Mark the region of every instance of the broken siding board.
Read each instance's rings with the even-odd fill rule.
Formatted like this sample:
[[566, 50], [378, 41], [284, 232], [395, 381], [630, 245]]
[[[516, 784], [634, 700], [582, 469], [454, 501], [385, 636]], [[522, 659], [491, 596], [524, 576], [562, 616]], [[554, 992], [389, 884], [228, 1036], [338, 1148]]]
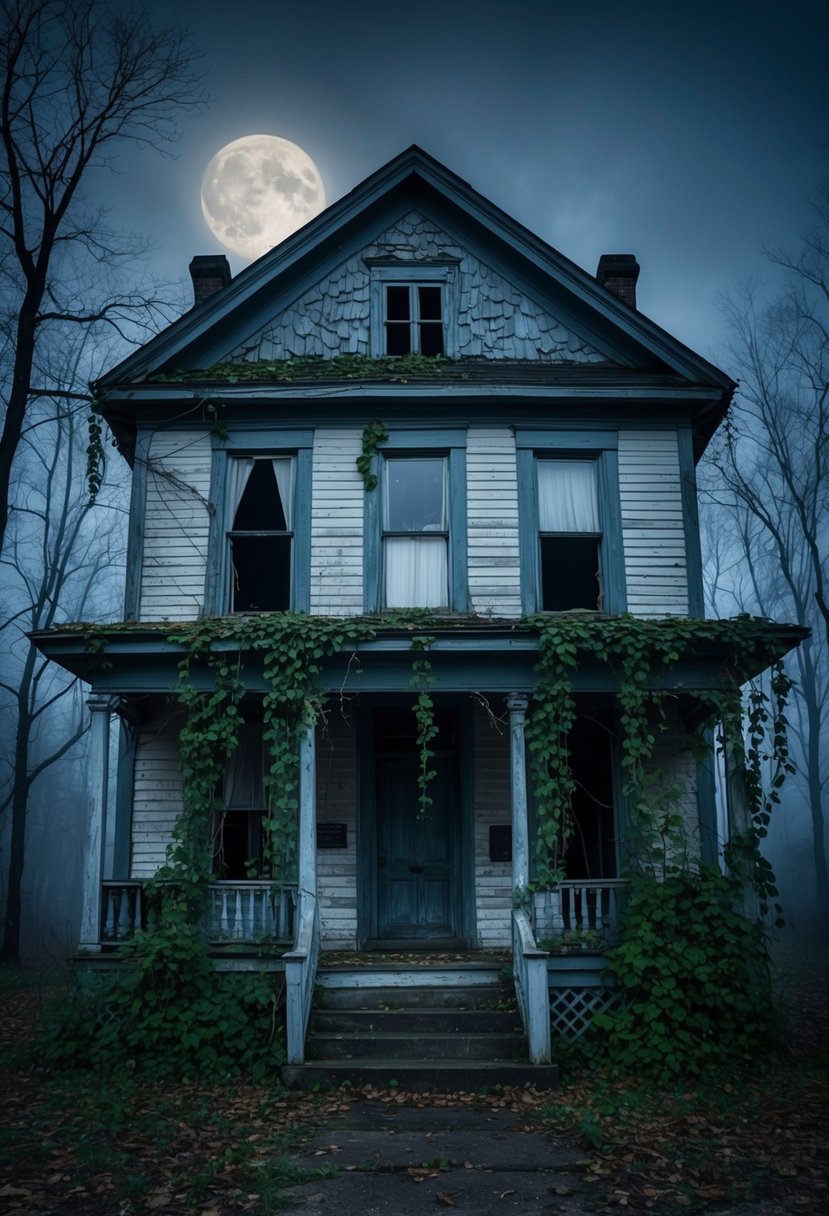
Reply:
[[[470, 427], [467, 436], [466, 459], [467, 485], [467, 553], [469, 588], [472, 610], [493, 612], [504, 617], [520, 616], [521, 610], [517, 482], [514, 436], [509, 428]], [[497, 515], [493, 515], [493, 504], [497, 504]]]
[[684, 614], [688, 611], [687, 555], [677, 432], [669, 429], [656, 431], [622, 429], [618, 436], [619, 485], [628, 608], [633, 614], [654, 616]]
[[156, 431], [152, 437], [144, 471], [145, 493], [144, 531], [139, 616], [145, 621], [194, 619], [203, 611], [210, 521], [208, 506], [210, 492], [211, 442], [208, 432], [174, 431]]

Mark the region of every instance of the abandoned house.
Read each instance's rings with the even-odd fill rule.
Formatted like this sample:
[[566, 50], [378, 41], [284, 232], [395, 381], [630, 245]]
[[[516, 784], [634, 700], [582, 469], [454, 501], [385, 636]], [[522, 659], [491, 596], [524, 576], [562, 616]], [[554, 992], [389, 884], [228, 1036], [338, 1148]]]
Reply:
[[[71, 625], [37, 637], [45, 654], [91, 682], [92, 748], [101, 783], [90, 808], [81, 946], [89, 958], [110, 961], [147, 915], [142, 885], [164, 864], [182, 806], [179, 683], [187, 622], [222, 620], [212, 650], [233, 653], [233, 624], [279, 615], [372, 623], [319, 662], [324, 707], [298, 741], [296, 866], [280, 873], [266, 863], [268, 674], [254, 651], [244, 657], [237, 738], [204, 821], [212, 868], [204, 927], [221, 967], [267, 966], [286, 970], [289, 1059], [302, 1065], [313, 993], [398, 988], [488, 989], [512, 965], [532, 1069], [550, 1061], [550, 1023], [577, 1030], [614, 992], [601, 984], [602, 949], [613, 934], [624, 886], [626, 817], [615, 731], [618, 685], [611, 664], [585, 660], [572, 675], [577, 715], [568, 739], [573, 777], [572, 827], [552, 889], [533, 891], [535, 799], [528, 773], [525, 725], [537, 678], [539, 618], [700, 617], [704, 614], [694, 468], [726, 410], [734, 383], [635, 309], [638, 264], [632, 255], [603, 255], [595, 277], [574, 265], [422, 151], [411, 147], [232, 280], [223, 256], [192, 260], [196, 305], [98, 382], [102, 411], [133, 473], [124, 621], [89, 637]], [[676, 695], [653, 760], [680, 794], [682, 813], [701, 859], [715, 859], [718, 845], [712, 769], [690, 749], [687, 690], [717, 684], [723, 655], [682, 654], [672, 674]], [[106, 776], [113, 714], [121, 720], [116, 789], [108, 801]], [[423, 692], [431, 703], [427, 779], [416, 702]], [[213, 670], [203, 655], [192, 668], [207, 689]], [[335, 1070], [332, 1048], [311, 1053]]]

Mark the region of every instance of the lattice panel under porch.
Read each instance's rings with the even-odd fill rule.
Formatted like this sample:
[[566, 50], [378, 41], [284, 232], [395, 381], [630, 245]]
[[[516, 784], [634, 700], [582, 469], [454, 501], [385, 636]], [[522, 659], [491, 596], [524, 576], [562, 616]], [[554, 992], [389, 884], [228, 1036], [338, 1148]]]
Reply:
[[588, 1030], [593, 1016], [599, 1012], [607, 1012], [620, 1008], [624, 1001], [624, 990], [589, 986], [552, 989], [550, 994], [551, 1027], [554, 1034], [560, 1034], [568, 1039], [576, 1039]]

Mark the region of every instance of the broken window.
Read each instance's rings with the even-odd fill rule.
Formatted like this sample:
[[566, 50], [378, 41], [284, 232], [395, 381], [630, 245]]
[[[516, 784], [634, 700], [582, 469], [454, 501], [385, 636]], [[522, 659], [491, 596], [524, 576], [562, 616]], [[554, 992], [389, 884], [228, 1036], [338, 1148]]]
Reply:
[[246, 721], [240, 728], [237, 746], [226, 764], [222, 787], [223, 812], [215, 817], [213, 844], [213, 873], [220, 879], [237, 880], [261, 877], [263, 864], [263, 822], [266, 812], [264, 780], [264, 746], [261, 720]]
[[600, 527], [595, 460], [541, 459], [537, 461], [541, 606], [543, 611], [561, 611], [571, 609], [599, 609], [603, 605], [600, 571], [600, 548], [602, 535]]
[[234, 458], [230, 463], [230, 479], [229, 494], [232, 512], [232, 525], [227, 535], [230, 547], [230, 610], [234, 612], [251, 612], [288, 610], [291, 606], [291, 571], [292, 565], [294, 478], [295, 460], [291, 457]]
[[419, 457], [387, 458], [384, 464], [383, 551], [385, 606], [389, 608], [406, 607], [441, 608], [449, 604], [448, 557], [449, 528], [448, 521], [447, 460], [444, 455]]
[[385, 284], [384, 295], [385, 354], [392, 356], [401, 356], [414, 353], [430, 357], [444, 354], [443, 301], [443, 290], [440, 285], [420, 284], [395, 284]]

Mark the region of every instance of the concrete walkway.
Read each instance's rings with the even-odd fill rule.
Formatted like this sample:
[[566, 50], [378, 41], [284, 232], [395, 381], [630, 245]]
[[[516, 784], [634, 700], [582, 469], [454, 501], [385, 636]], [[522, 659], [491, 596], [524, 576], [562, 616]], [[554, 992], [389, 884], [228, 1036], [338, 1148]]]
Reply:
[[573, 1216], [593, 1210], [594, 1197], [579, 1164], [584, 1155], [577, 1148], [536, 1129], [533, 1112], [433, 1106], [421, 1107], [359, 1101], [327, 1130], [309, 1139], [293, 1160], [298, 1167], [310, 1170], [336, 1166], [336, 1177], [318, 1178], [282, 1191], [286, 1212], [309, 1215], [334, 1211], [340, 1216], [419, 1216], [442, 1208], [486, 1216], [520, 1213], [524, 1216]]

